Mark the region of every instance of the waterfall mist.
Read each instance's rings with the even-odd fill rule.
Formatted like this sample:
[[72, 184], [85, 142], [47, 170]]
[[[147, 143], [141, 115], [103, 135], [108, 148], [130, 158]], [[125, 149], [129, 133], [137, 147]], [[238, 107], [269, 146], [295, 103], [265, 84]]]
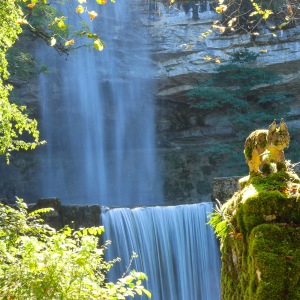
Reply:
[[112, 244], [107, 251], [107, 258], [112, 259], [116, 257], [121, 257], [122, 261], [116, 264], [111, 271], [111, 280], [121, 277], [129, 263], [132, 251], [138, 254], [138, 258], [134, 260], [131, 268], [144, 272], [148, 275], [149, 279], [145, 285], [152, 293], [152, 299], [159, 300], [216, 300], [220, 299], [220, 290], [219, 286], [220, 276], [220, 262], [218, 245], [211, 228], [207, 224], [207, 215], [212, 209], [212, 203], [200, 203], [202, 204], [184, 205], [169, 207], [154, 207], [130, 209], [126, 208], [109, 210], [101, 214], [105, 230], [105, 240], [111, 240]]
[[48, 72], [40, 77], [40, 97], [42, 105], [42, 133], [47, 142], [47, 158], [43, 166], [43, 197], [57, 196], [65, 203], [89, 204], [96, 203], [103, 205], [116, 206], [150, 205], [163, 202], [161, 180], [157, 169], [155, 147], [155, 134], [153, 94], [155, 89], [149, 50], [146, 37], [137, 18], [138, 13], [133, 10], [132, 4], [122, 0], [112, 4], [97, 6], [98, 16], [93, 22], [96, 32], [100, 34], [107, 46], [101, 53], [94, 50], [80, 49], [77, 54], [71, 54], [68, 58], [60, 57], [51, 49], [40, 49], [38, 54], [49, 68]]

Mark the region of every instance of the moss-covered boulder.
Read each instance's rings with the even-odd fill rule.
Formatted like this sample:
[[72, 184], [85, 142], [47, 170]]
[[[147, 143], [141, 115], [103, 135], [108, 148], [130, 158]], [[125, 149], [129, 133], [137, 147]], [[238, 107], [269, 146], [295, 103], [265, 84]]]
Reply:
[[222, 264], [222, 272], [221, 287], [223, 300], [277, 300], [287, 299], [292, 300], [300, 299], [300, 179], [290, 168], [278, 172], [266, 175], [261, 174], [242, 178], [240, 182], [240, 189], [234, 196], [221, 206], [216, 207], [216, 211], [211, 217], [210, 222], [221, 242]]

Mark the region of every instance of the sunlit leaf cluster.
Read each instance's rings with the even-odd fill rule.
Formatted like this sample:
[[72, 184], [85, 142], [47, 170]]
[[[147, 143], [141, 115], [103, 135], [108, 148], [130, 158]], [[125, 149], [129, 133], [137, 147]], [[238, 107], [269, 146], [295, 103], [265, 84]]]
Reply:
[[[30, 118], [26, 112], [26, 108], [9, 102], [9, 95], [12, 87], [8, 82], [9, 76], [7, 56], [7, 52], [14, 44], [23, 30], [28, 30], [45, 41], [49, 45], [53, 47], [60, 53], [68, 53], [70, 49], [85, 46], [88, 44], [92, 45], [97, 51], [103, 51], [105, 44], [98, 35], [90, 31], [89, 25], [79, 15], [85, 14], [89, 16], [89, 23], [99, 16], [95, 10], [89, 10], [88, 1], [86, 0], [71, 1], [67, 0], [52, 1], [42, 0], [8, 0], [6, 1], [0, 1], [0, 26], [1, 30], [0, 41], [0, 147], [0, 155], [6, 155], [8, 163], [11, 151], [33, 149], [37, 146], [44, 143], [39, 140], [39, 133], [36, 120]], [[15, 75], [20, 78], [24, 75], [16, 60], [12, 60], [13, 62], [11, 66]], [[82, 27], [77, 30], [70, 25], [74, 20], [74, 15], [78, 17]], [[23, 57], [19, 56], [20, 60], [29, 66], [31, 62], [25, 57], [23, 52]], [[105, 4], [107, 0], [94, 0], [100, 5]], [[79, 40], [85, 38], [91, 42], [82, 41], [80, 44]], [[63, 13], [59, 11], [60, 8], [69, 14]], [[75, 8], [73, 3], [77, 3]]]
[[119, 259], [106, 262], [103, 257], [110, 241], [99, 247], [99, 237], [104, 231], [103, 227], [84, 228], [76, 231], [67, 226], [58, 231], [45, 224], [41, 218], [41, 214], [47, 213], [51, 209], [41, 209], [28, 214], [26, 203], [19, 199], [15, 208], [0, 204], [0, 298], [5, 300], [20, 299], [36, 300], [41, 299], [91, 300], [106, 299], [112, 300], [125, 299], [129, 296], [145, 295], [151, 299], [151, 294], [143, 285], [143, 281], [147, 280], [147, 276], [143, 273], [132, 270], [126, 273], [115, 283], [108, 281], [106, 276], [110, 269]]
[[[89, 2], [95, 2], [100, 5], [106, 4], [107, 0], [92, 0], [94, 1], [82, 0], [73, 1], [67, 0], [54, 1], [38, 0], [21, 0], [24, 2], [21, 6], [24, 13], [24, 16], [18, 20], [18, 24], [23, 25], [35, 34], [44, 39], [50, 46], [55, 47], [58, 51], [67, 53], [70, 47], [76, 48], [92, 44], [97, 51], [102, 51], [105, 46], [99, 35], [91, 31], [89, 22], [90, 22], [99, 17], [97, 12], [95, 10], [89, 9]], [[92, 43], [81, 39], [85, 37], [92, 40]], [[81, 24], [81, 28], [76, 28], [75, 23]]]
[[8, 98], [12, 87], [7, 81], [9, 77], [8, 66], [6, 55], [9, 48], [12, 47], [21, 31], [20, 22], [19, 22], [23, 17], [22, 11], [15, 1], [0, 1], [0, 26], [1, 30], [0, 41], [0, 110], [0, 155], [6, 155], [7, 161], [8, 163], [11, 151], [33, 149], [42, 143], [39, 139], [39, 133], [37, 129], [37, 123], [35, 119], [30, 119], [25, 110], [26, 108], [9, 102]]
[[272, 30], [288, 28], [295, 25], [299, 20], [299, 11], [300, 6], [298, 1], [294, 0], [289, 1], [285, 0], [219, 0], [215, 11], [223, 16], [220, 21], [215, 21], [213, 27], [221, 33], [240, 32], [249, 33], [254, 35], [259, 35], [259, 31], [262, 26], [265, 26]]

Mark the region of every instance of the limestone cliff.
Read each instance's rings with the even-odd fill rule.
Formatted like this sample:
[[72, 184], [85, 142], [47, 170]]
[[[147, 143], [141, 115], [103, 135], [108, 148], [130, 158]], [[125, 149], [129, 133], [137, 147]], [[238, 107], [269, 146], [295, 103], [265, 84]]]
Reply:
[[[195, 109], [191, 108], [186, 94], [199, 82], [204, 81], [216, 72], [217, 63], [215, 59], [219, 59], [224, 65], [230, 59], [232, 52], [245, 47], [251, 51], [261, 53], [254, 64], [276, 71], [282, 75], [282, 80], [273, 88], [277, 91], [289, 90], [296, 98], [286, 122], [290, 129], [300, 129], [299, 117], [300, 113], [299, 91], [300, 61], [300, 27], [274, 32], [265, 29], [254, 39], [249, 35], [223, 35], [217, 32], [213, 32], [205, 38], [201, 35], [211, 30], [212, 21], [219, 17], [211, 10], [199, 14], [199, 20], [193, 20], [191, 12], [186, 13], [181, 6], [170, 7], [157, 1], [156, 11], [151, 12], [146, 4], [139, 5], [137, 11], [141, 16], [143, 24], [147, 33], [148, 45], [152, 52], [152, 62], [155, 69], [154, 76], [156, 88], [153, 92], [155, 99], [157, 122], [157, 147], [159, 151], [159, 161], [163, 168], [163, 173], [165, 195], [168, 202], [192, 202], [210, 199], [212, 177], [238, 175], [237, 171], [246, 166], [232, 161], [232, 165], [225, 168], [219, 168], [220, 156], [199, 155], [199, 151], [210, 145], [215, 144], [221, 145], [225, 141], [235, 141], [233, 129], [227, 115], [220, 109], [204, 116]], [[40, 184], [40, 176], [37, 158], [39, 151], [31, 153], [16, 153], [18, 159], [12, 160], [12, 164], [7, 172], [7, 165], [1, 164], [0, 171], [3, 175], [0, 184], [1, 196], [12, 199], [15, 194], [35, 202], [39, 196], [35, 186]], [[21, 82], [16, 82], [14, 98], [25, 102], [38, 118], [39, 115], [38, 90], [35, 82]], [[262, 93], [270, 87], [258, 85], [257, 91]], [[52, 82], [58, 100], [60, 95]], [[212, 60], [204, 60], [205, 56], [210, 56]], [[243, 156], [242, 152], [236, 149], [238, 155]]]
[[[225, 168], [220, 168], [220, 156], [199, 155], [200, 150], [214, 144], [219, 145], [226, 141], [237, 142], [232, 126], [227, 115], [221, 110], [216, 110], [204, 116], [195, 109], [191, 108], [187, 94], [197, 83], [205, 81], [215, 73], [218, 66], [217, 59], [223, 64], [227, 63], [235, 51], [245, 48], [252, 52], [260, 54], [253, 66], [263, 67], [278, 73], [281, 77], [280, 82], [271, 87], [267, 85], [254, 87], [259, 94], [271, 89], [276, 92], [288, 90], [295, 98], [287, 120], [288, 127], [293, 130], [297, 130], [300, 126], [299, 119], [300, 107], [299, 88], [298, 83], [300, 74], [299, 70], [300, 62], [300, 26], [285, 30], [271, 31], [267, 29], [261, 29], [259, 36], [254, 37], [246, 34], [240, 35], [225, 35], [215, 31], [204, 37], [205, 33], [212, 29], [212, 22], [218, 18], [217, 14], [212, 11], [206, 11], [199, 14], [199, 20], [193, 20], [191, 11], [187, 15], [181, 7], [168, 7], [158, 4], [159, 13], [154, 20], [145, 19], [144, 22], [148, 29], [151, 45], [153, 49], [153, 58], [156, 69], [157, 93], [157, 114], [158, 146], [162, 154], [165, 166], [165, 184], [167, 193], [171, 188], [170, 196], [176, 197], [181, 200], [185, 199], [198, 200], [201, 194], [206, 194], [210, 192], [210, 183], [213, 177], [239, 175], [238, 170], [244, 171], [244, 164], [232, 161], [232, 165]], [[241, 158], [243, 154], [236, 149]], [[210, 61], [204, 58], [210, 56]], [[295, 135], [294, 141], [298, 139]]]

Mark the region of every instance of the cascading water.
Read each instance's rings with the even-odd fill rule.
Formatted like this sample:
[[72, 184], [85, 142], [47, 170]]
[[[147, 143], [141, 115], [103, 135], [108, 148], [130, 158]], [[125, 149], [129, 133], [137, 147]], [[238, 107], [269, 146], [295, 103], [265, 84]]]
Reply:
[[159, 300], [220, 300], [219, 282], [220, 278], [220, 263], [218, 253], [218, 245], [211, 229], [207, 224], [207, 215], [212, 209], [212, 203], [201, 203], [203, 204], [184, 205], [169, 207], [154, 207], [130, 209], [126, 208], [109, 210], [101, 214], [103, 223], [106, 230], [104, 239], [111, 240], [112, 244], [108, 251], [108, 258], [122, 257], [122, 263], [115, 265], [111, 271], [113, 275], [111, 279], [120, 278], [129, 263], [133, 249], [138, 256], [132, 267], [137, 270], [142, 270], [148, 275], [149, 280], [146, 286], [152, 293], [152, 299]]
[[[113, 4], [100, 6], [99, 17], [94, 20], [96, 29], [108, 47], [101, 53], [79, 49], [77, 55], [71, 55], [67, 60], [54, 54], [49, 48], [40, 49], [38, 54], [49, 67], [48, 73], [40, 76], [40, 97], [42, 105], [42, 133], [47, 142], [46, 150], [47, 154], [43, 166], [43, 197], [58, 196], [64, 203], [77, 204], [98, 204], [112, 207], [163, 204], [160, 173], [156, 165], [153, 94], [154, 86], [149, 46], [137, 17], [138, 12], [134, 11], [137, 3], [120, 0]], [[206, 204], [128, 209], [114, 209], [106, 211], [102, 216], [107, 238], [114, 243], [108, 250], [109, 258], [121, 257], [123, 264], [113, 273], [119, 277], [124, 271], [132, 251], [138, 252], [139, 258], [134, 261], [134, 266], [137, 270], [145, 272], [149, 278], [148, 287], [153, 294], [152, 300], [219, 300], [219, 278], [220, 270], [218, 248], [211, 229], [206, 225], [208, 212], [212, 211], [212, 204]]]
[[126, 1], [118, 1], [118, 3], [98, 6], [99, 16], [92, 22], [100, 22], [95, 29], [106, 42], [107, 48], [102, 52], [79, 50], [77, 55], [72, 55], [69, 59], [53, 57], [56, 54], [42, 54], [45, 59], [44, 63], [49, 66], [48, 75], [43, 75], [40, 80], [41, 100], [43, 104], [42, 116], [44, 137], [47, 141], [47, 160], [44, 166], [43, 185], [43, 197], [56, 195], [65, 202], [74, 203], [98, 203], [102, 205], [126, 206], [162, 203], [161, 181], [156, 165], [153, 98], [154, 86], [149, 50], [145, 36], [142, 31], [131, 5]]

